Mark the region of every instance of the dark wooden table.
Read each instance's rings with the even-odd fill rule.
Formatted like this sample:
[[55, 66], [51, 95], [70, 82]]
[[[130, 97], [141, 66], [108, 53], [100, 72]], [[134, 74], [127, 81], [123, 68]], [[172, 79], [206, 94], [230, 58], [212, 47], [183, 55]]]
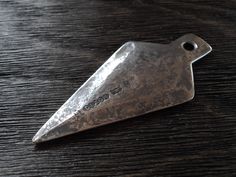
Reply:
[[[7, 177], [30, 176], [69, 176], [120, 176], [131, 177], [149, 176], [178, 177], [193, 176], [231, 177], [236, 176], [236, 0], [220, 1], [174, 1], [166, 0], [155, 1], [133, 0], [120, 1], [116, 0], [107, 1], [103, 0], [46, 0], [38, 1], [16, 0], [0, 0], [0, 153], [0, 176]], [[203, 59], [194, 64], [194, 71], [196, 91], [195, 99], [185, 104], [161, 111], [81, 133], [37, 146], [33, 145], [31, 141], [32, 137], [36, 132], [48, 119], [111, 54], [123, 43], [130, 40], [147, 41], [161, 43], [168, 43], [184, 34], [189, 32], [199, 35], [212, 45], [214, 51]]]

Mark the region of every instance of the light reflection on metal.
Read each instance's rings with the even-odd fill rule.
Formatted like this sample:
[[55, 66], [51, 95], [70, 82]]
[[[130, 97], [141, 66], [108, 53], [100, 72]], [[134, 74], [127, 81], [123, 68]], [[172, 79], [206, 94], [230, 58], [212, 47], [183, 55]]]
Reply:
[[212, 50], [209, 44], [197, 36], [192, 34], [187, 34], [169, 44], [159, 44], [143, 42], [128, 42], [121, 46], [94, 74], [80, 87], [40, 129], [34, 137], [32, 141], [36, 143], [42, 142], [57, 138], [103, 125], [122, 120], [183, 103], [191, 100], [194, 96], [194, 85], [192, 67], [192, 63], [209, 53]]

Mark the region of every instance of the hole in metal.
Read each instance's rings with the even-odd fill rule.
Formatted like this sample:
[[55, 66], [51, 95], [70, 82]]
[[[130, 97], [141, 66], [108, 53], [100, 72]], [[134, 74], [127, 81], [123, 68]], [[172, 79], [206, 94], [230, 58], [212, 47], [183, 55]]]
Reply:
[[187, 41], [189, 42], [184, 42], [182, 45], [183, 48], [188, 51], [192, 51], [196, 49], [197, 48], [197, 44], [193, 42]]

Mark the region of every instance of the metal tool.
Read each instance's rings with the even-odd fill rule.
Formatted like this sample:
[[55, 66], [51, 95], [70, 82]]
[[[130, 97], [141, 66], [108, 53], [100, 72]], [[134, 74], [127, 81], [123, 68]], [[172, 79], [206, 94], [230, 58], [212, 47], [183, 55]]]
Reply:
[[103, 125], [115, 122], [173, 106], [189, 101], [194, 97], [194, 85], [192, 67], [192, 63], [209, 53], [213, 48], [198, 36], [191, 34], [187, 34], [169, 44], [159, 44], [144, 42], [128, 42], [123, 45], [95, 72], [58, 110], [42, 127], [33, 138], [33, 143], [38, 143], [61, 137]]

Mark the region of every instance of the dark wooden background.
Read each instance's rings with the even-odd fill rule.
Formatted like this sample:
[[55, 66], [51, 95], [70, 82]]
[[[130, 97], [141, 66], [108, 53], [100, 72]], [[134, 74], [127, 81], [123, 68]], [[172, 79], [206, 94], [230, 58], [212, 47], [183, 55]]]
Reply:
[[[131, 0], [120, 1], [116, 0], [31, 0], [0, 0], [0, 150], [0, 176], [29, 176], [69, 176], [114, 176], [137, 177], [145, 176], [178, 177], [196, 176], [229, 177], [236, 177], [236, 0], [223, 1], [183, 0], [179, 1], [161, 0], [157, 1]], [[81, 133], [37, 146], [31, 144], [31, 139], [36, 132], [48, 119], [112, 53], [125, 42], [131, 40], [167, 43], [189, 32], [199, 35], [212, 45], [213, 50], [211, 54], [194, 64], [196, 95], [193, 100], [185, 104], [161, 111]]]

